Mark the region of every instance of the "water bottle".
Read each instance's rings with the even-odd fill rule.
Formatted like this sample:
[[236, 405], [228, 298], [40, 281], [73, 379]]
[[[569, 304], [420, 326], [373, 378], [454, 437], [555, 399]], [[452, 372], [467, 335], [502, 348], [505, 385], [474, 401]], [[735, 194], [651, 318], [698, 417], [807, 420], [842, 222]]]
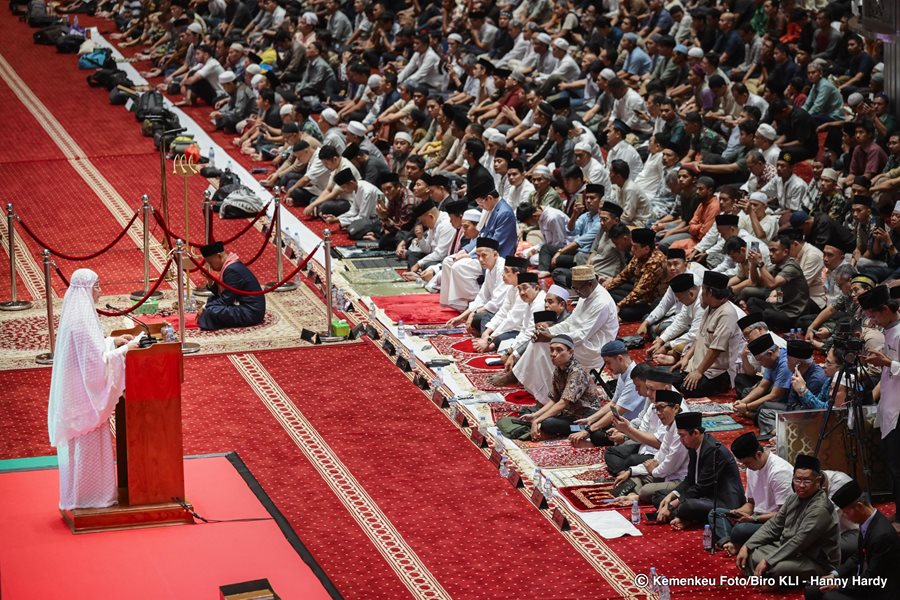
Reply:
[[638, 500], [633, 500], [631, 511], [631, 520], [632, 524], [637, 525], [641, 522], [641, 512], [639, 507]]
[[784, 294], [783, 289], [779, 288], [776, 291], [776, 304], [780, 305], [783, 304], [784, 298]]
[[659, 600], [670, 600], [670, 589], [667, 578], [663, 576], [660, 576], [661, 580], [660, 586], [660, 590], [658, 593]]
[[404, 322], [401, 318], [397, 323], [397, 335], [398, 339], [405, 339], [406, 334]]
[[501, 457], [499, 468], [499, 476], [502, 478], [508, 478], [510, 471], [509, 472], [508, 458], [504, 453]]
[[451, 182], [451, 197], [452, 201], [457, 201], [458, 199], [458, 191], [457, 182], [454, 178]]
[[532, 476], [532, 480], [533, 484], [536, 489], [542, 489], [542, 472], [540, 468], [536, 467], [533, 472]]
[[72, 27], [73, 25], [73, 29], [79, 29], [79, 20], [77, 14], [74, 17]]
[[231, 173], [233, 170], [233, 164], [231, 160], [230, 159], [227, 163], [226, 169], [226, 173]]
[[544, 479], [544, 487], [543, 494], [546, 500], [549, 501], [552, 499], [554, 491], [554, 486], [553, 482], [548, 474]]
[[483, 414], [479, 417], [478, 432], [483, 436], [487, 436], [487, 423], [486, 418]]
[[655, 567], [651, 567], [649, 575], [650, 591], [655, 594], [659, 594], [661, 591], [660, 576], [659, 576]]
[[495, 434], [494, 439], [494, 445], [496, 450], [501, 453], [503, 452], [505, 447], [503, 439], [503, 434], [498, 427]]
[[173, 326], [169, 323], [165, 322], [161, 331], [165, 342], [172, 342], [176, 341], [175, 331]]
[[703, 550], [709, 552], [712, 548], [712, 530], [708, 524], [704, 526], [703, 535]]
[[345, 301], [346, 303], [344, 291], [341, 287], [336, 290], [336, 309], [341, 311], [345, 311]]
[[208, 159], [209, 165], [212, 169], [216, 167], [215, 152], [214, 147], [211, 147], [208, 154]]

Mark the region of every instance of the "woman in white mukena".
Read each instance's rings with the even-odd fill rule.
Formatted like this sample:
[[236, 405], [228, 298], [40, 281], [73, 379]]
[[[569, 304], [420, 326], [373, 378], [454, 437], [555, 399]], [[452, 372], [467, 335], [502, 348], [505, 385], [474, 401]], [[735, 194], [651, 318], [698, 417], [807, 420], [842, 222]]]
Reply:
[[78, 269], [73, 273], [70, 285], [64, 297], [55, 347], [48, 408], [48, 426], [51, 445], [57, 448], [60, 480], [60, 509], [107, 507], [116, 502], [116, 477], [112, 438], [108, 421], [125, 387], [125, 353], [138, 346], [138, 339], [128, 334], [112, 338], [104, 335], [94, 306], [101, 294], [97, 274], [89, 269]]

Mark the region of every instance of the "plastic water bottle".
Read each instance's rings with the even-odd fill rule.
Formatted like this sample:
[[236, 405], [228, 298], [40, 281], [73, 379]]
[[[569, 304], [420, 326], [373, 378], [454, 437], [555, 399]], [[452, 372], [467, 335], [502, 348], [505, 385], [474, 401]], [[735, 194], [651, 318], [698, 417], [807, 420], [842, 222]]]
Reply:
[[72, 25], [75, 30], [79, 29], [79, 20], [77, 14], [74, 17]]
[[368, 317], [370, 322], [373, 322], [377, 320], [377, 315], [375, 306], [373, 305], [370, 309]]
[[670, 600], [670, 589], [667, 578], [663, 576], [660, 576], [661, 580], [660, 586], [660, 590], [658, 593], [659, 600]]
[[483, 436], [487, 436], [487, 423], [486, 418], [483, 414], [479, 417], [478, 432]]
[[233, 164], [231, 160], [230, 159], [227, 163], [226, 169], [226, 173], [231, 173], [233, 170]]
[[216, 166], [215, 153], [214, 147], [211, 147], [209, 151], [208, 156], [209, 166], [213, 168], [217, 167]]
[[709, 552], [712, 548], [712, 530], [708, 524], [704, 526], [703, 535], [703, 550]]
[[406, 333], [404, 322], [401, 318], [397, 323], [397, 335], [398, 339], [405, 339]]
[[504, 453], [501, 457], [499, 468], [499, 476], [502, 478], [508, 478], [510, 471], [509, 472], [508, 458]]
[[162, 335], [165, 342], [170, 342], [175, 341], [174, 329], [172, 325], [165, 321], [161, 330]]
[[455, 179], [454, 178], [451, 182], [451, 197], [452, 201], [457, 201], [458, 199], [458, 190], [457, 183]]
[[534, 487], [538, 489], [542, 489], [542, 472], [540, 468], [536, 467], [533, 472], [532, 476], [532, 480]]
[[502, 431], [498, 428], [495, 434], [494, 439], [494, 444], [495, 448], [498, 452], [503, 453], [505, 445], [503, 439], [503, 435]]
[[552, 499], [554, 491], [554, 485], [552, 480], [549, 475], [544, 477], [544, 485], [543, 494], [546, 500], [548, 501]]
[[641, 522], [641, 512], [638, 504], [638, 500], [634, 500], [632, 504], [631, 511], [631, 520], [632, 524], [637, 525]]
[[651, 567], [649, 575], [650, 591], [655, 594], [659, 594], [661, 591], [660, 577], [655, 567]]

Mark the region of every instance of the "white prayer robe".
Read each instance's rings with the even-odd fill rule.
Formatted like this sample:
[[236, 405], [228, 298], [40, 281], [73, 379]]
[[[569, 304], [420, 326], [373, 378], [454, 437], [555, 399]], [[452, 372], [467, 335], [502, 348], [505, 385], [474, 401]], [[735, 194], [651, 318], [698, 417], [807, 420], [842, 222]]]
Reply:
[[427, 230], [422, 240], [413, 239], [409, 248], [409, 252], [426, 253], [426, 255], [418, 261], [421, 266], [426, 267], [439, 263], [448, 256], [451, 245], [458, 231], [453, 226], [447, 213], [442, 211], [439, 215], [433, 228]]
[[440, 276], [440, 304], [462, 311], [466, 309], [469, 302], [477, 296], [480, 287], [476, 279], [482, 274], [482, 269], [477, 259], [466, 257], [455, 261], [451, 255], [443, 260]]
[[505, 261], [503, 257], [498, 257], [493, 268], [484, 270], [484, 280], [476, 296], [468, 305], [468, 309], [473, 311], [482, 308], [488, 312], [493, 313], [497, 313], [501, 308], [505, 299], [506, 293], [510, 286], [503, 282], [503, 277]]
[[880, 428], [882, 439], [896, 428], [898, 417], [900, 417], [900, 360], [900, 325], [896, 322], [890, 326], [884, 329], [884, 352], [892, 361], [889, 368], [882, 369], [880, 381], [880, 389], [881, 393], [879, 402], [877, 406], [876, 427]]
[[540, 291], [531, 303], [526, 303], [519, 298], [519, 302], [524, 306], [524, 311], [522, 315], [518, 326], [512, 329], [519, 332], [515, 338], [504, 340], [497, 350], [503, 352], [517, 348], [530, 341], [533, 336], [535, 327], [533, 317], [535, 311], [545, 310], [546, 292]]
[[[586, 370], [602, 368], [604, 361], [600, 354], [600, 350], [604, 344], [616, 338], [619, 329], [618, 312], [615, 302], [604, 287], [599, 285], [590, 295], [579, 302], [572, 313], [565, 321], [555, 324], [549, 328], [551, 336], [563, 334], [570, 336], [575, 343], [574, 356]], [[546, 403], [552, 382], [553, 366], [549, 353], [549, 343], [537, 342], [530, 345], [513, 369], [513, 373], [522, 385], [542, 404]]]

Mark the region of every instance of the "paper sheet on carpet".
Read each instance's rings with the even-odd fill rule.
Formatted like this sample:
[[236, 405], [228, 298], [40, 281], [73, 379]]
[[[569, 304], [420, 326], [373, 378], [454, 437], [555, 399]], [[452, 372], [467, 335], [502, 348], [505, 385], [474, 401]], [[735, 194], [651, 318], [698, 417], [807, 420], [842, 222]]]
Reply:
[[[619, 511], [576, 512], [581, 519], [586, 525], [606, 539], [613, 539], [625, 536], [633, 536], [638, 537], [642, 536], [641, 532], [627, 519]], [[571, 507], [570, 503], [566, 500], [566, 504]]]

